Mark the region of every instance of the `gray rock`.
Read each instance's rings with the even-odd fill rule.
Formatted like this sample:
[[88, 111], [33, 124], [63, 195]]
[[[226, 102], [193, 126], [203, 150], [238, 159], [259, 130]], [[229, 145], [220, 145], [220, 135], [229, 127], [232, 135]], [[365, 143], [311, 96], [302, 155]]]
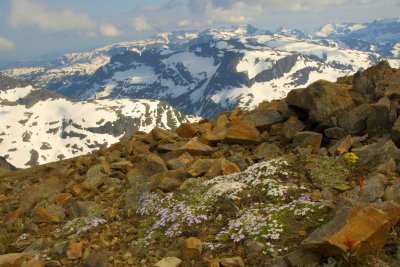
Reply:
[[293, 267], [313, 266], [317, 266], [319, 263], [322, 257], [321, 255], [312, 251], [302, 249], [293, 252], [285, 256], [290, 266]]
[[324, 134], [329, 138], [332, 139], [336, 139], [338, 140], [346, 136], [347, 135], [346, 131], [339, 127], [333, 127], [324, 130]]
[[360, 158], [359, 165], [363, 166], [367, 166], [371, 169], [377, 168], [381, 164], [383, 164], [391, 159], [392, 159], [396, 162], [400, 162], [400, 151], [393, 142], [392, 140], [387, 140], [383, 139], [369, 145], [363, 146], [357, 148], [353, 148], [352, 151]]
[[63, 256], [66, 251], [67, 248], [69, 244], [69, 241], [60, 241], [62, 242], [57, 242], [49, 251], [49, 255], [52, 255], [57, 257], [62, 256]]
[[373, 111], [369, 115], [367, 121], [367, 131], [369, 136], [380, 136], [386, 133], [389, 133], [393, 125], [390, 118], [391, 114], [391, 103], [388, 97], [382, 97], [376, 104], [372, 105]]
[[107, 176], [104, 172], [103, 174], [103, 166], [99, 164], [92, 167], [87, 171], [85, 181], [81, 184], [87, 189], [95, 189], [105, 182]]
[[83, 262], [83, 267], [107, 267], [108, 265], [108, 260], [111, 255], [111, 253], [106, 251], [98, 251], [91, 253]]
[[391, 130], [391, 139], [397, 144], [399, 144], [400, 140], [400, 117], [398, 117], [393, 126]]
[[369, 104], [363, 104], [361, 105], [356, 107], [352, 109], [339, 118], [338, 122], [340, 127], [344, 129], [348, 134], [363, 134], [366, 132], [367, 126], [367, 120], [369, 116], [370, 113], [374, 111], [374, 108]]
[[139, 186], [145, 188], [149, 178], [156, 173], [168, 170], [163, 160], [158, 156], [152, 153], [144, 153], [133, 158], [133, 161], [135, 168], [128, 172], [127, 177], [131, 187], [132, 188]]
[[269, 160], [283, 155], [283, 153], [279, 146], [277, 144], [273, 143], [263, 143], [259, 145], [258, 145], [254, 151], [253, 154], [254, 158], [258, 160], [264, 159], [265, 160]]
[[103, 206], [102, 204], [97, 203], [93, 201], [81, 201], [76, 203], [79, 209], [79, 216], [84, 217], [100, 217], [102, 216]]
[[332, 117], [339, 117], [349, 110], [354, 107], [354, 102], [350, 93], [351, 87], [350, 85], [342, 84], [336, 84], [326, 81], [320, 80], [303, 89], [298, 89], [290, 91], [285, 101], [291, 106], [301, 110], [299, 115], [303, 115], [300, 113], [307, 113], [309, 118], [313, 121], [319, 123], [324, 123], [333, 127], [333, 123], [329, 122]]

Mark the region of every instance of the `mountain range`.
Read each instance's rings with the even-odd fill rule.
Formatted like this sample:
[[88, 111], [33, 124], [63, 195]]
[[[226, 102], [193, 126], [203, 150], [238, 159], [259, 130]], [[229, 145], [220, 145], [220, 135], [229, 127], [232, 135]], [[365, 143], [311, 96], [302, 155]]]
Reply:
[[36, 87], [26, 82], [22, 82], [13, 78], [0, 74], [0, 154], [10, 163], [19, 168], [50, 162], [81, 155], [117, 142], [121, 138], [128, 136], [139, 131], [147, 132], [156, 127], [167, 129], [173, 129], [183, 122], [193, 121], [193, 117], [184, 115], [165, 102], [156, 100], [142, 100], [129, 99], [81, 101], [73, 100], [46, 89]]
[[304, 87], [320, 79], [335, 81], [339, 77], [349, 75], [373, 65], [385, 58], [394, 67], [400, 67], [400, 23], [398, 19], [390, 19], [361, 24], [352, 23], [328, 24], [313, 32], [281, 28], [274, 32], [258, 29], [250, 25], [210, 29], [203, 31], [184, 31], [161, 34], [147, 39], [118, 43], [86, 52], [67, 54], [55, 60], [32, 67], [21, 67], [3, 70], [6, 75], [0, 75], [0, 155], [17, 167], [31, 166], [87, 153], [94, 149], [114, 143], [120, 138], [138, 131], [149, 131], [155, 126], [172, 129], [181, 123], [198, 119], [190, 114], [212, 118], [221, 112], [230, 110], [237, 106], [245, 110], [253, 108], [263, 101], [285, 97], [291, 90]]
[[391, 19], [362, 24], [347, 23], [325, 25], [318, 31], [307, 33], [301, 31], [280, 29], [274, 33], [248, 25], [235, 27], [210, 29], [203, 31], [184, 31], [161, 34], [148, 39], [119, 43], [82, 53], [67, 54], [55, 61], [33, 67], [8, 69], [4, 72], [15, 77], [31, 80], [36, 84], [70, 97], [84, 100], [93, 99], [140, 98], [165, 100], [186, 114], [194, 114], [205, 117], [215, 117], [219, 112], [229, 110], [238, 105], [246, 109], [252, 108], [264, 100], [270, 100], [283, 97], [292, 89], [303, 87], [319, 79], [335, 81], [338, 77], [351, 74], [375, 64], [382, 59], [388, 59], [393, 67], [399, 66], [400, 58], [399, 53], [400, 33], [399, 20]]

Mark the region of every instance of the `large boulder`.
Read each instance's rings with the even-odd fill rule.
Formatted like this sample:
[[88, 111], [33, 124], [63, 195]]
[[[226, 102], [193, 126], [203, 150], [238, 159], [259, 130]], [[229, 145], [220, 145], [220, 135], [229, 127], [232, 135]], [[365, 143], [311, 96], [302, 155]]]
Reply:
[[320, 80], [303, 89], [298, 89], [290, 91], [285, 101], [289, 104], [289, 107], [293, 107], [307, 113], [309, 118], [313, 121], [319, 123], [323, 123], [327, 125], [333, 126], [332, 117], [339, 117], [355, 106], [350, 90], [351, 90], [351, 86], [346, 84], [337, 84], [326, 81]]
[[166, 192], [171, 192], [178, 188], [183, 182], [184, 180], [188, 178], [188, 175], [184, 168], [180, 168], [182, 169], [175, 170], [171, 170], [165, 171], [158, 173], [155, 174], [149, 178], [150, 185], [150, 189], [153, 189], [158, 188]]
[[378, 99], [385, 95], [385, 90], [391, 77], [395, 71], [392, 69], [387, 61], [383, 61], [378, 64], [367, 69], [363, 72], [356, 73], [353, 77], [353, 90], [361, 94], [367, 102], [374, 102]]
[[294, 146], [297, 147], [306, 148], [310, 147], [313, 150], [320, 148], [323, 136], [321, 133], [317, 133], [309, 131], [303, 131], [295, 134], [293, 141]]
[[193, 156], [198, 156], [211, 154], [214, 151], [212, 147], [208, 146], [207, 144], [201, 143], [197, 137], [195, 137], [190, 140], [182, 146], [175, 151], [183, 154], [187, 152]]
[[302, 131], [305, 127], [304, 123], [294, 116], [292, 116], [284, 123], [282, 129], [281, 129], [279, 134], [280, 138], [280, 142], [283, 144], [286, 144], [290, 142], [294, 137], [296, 133]]
[[370, 113], [367, 120], [367, 131], [370, 136], [380, 136], [386, 133], [390, 133], [391, 128], [393, 125], [393, 121], [391, 121], [391, 102], [388, 97], [383, 97], [376, 103], [372, 105], [373, 109]]
[[253, 155], [254, 159], [261, 160], [261, 159], [265, 160], [269, 160], [283, 155], [283, 151], [281, 149], [277, 144], [273, 143], [262, 143], [256, 147], [253, 153]]
[[140, 155], [136, 156], [132, 159], [134, 166], [134, 168], [127, 173], [127, 177], [131, 187], [141, 187], [145, 186], [148, 182], [149, 178], [156, 173], [168, 170], [163, 160], [158, 156], [152, 153], [145, 153]]
[[265, 129], [274, 124], [282, 121], [282, 115], [278, 110], [269, 108], [267, 109], [258, 109], [248, 112], [243, 115], [241, 119], [250, 123], [254, 126], [261, 129]]
[[59, 193], [60, 193], [64, 190], [65, 186], [62, 180], [55, 176], [44, 180], [37, 184], [24, 190], [21, 194], [19, 206], [18, 210], [13, 214], [13, 217], [18, 217], [22, 215], [29, 210], [39, 202]]
[[257, 129], [256, 127], [245, 121], [238, 121], [234, 123], [233, 123], [231, 127], [228, 130], [225, 137], [224, 142], [228, 143], [243, 144], [254, 144], [259, 142], [260, 140], [260, 133]]
[[[352, 252], [356, 251], [360, 256], [375, 252], [381, 249], [384, 245], [388, 237], [390, 224], [388, 214], [379, 209], [371, 205], [362, 205], [349, 208], [345, 208], [336, 215], [331, 221], [312, 232], [302, 243], [304, 247], [318, 252], [326, 256], [338, 255], [339, 256], [348, 252], [351, 248]], [[354, 240], [354, 244], [348, 244], [347, 240]]]
[[338, 122], [339, 126], [343, 129], [349, 134], [356, 134], [360, 135], [365, 133], [367, 128], [367, 120], [369, 116], [374, 110], [371, 104], [363, 104], [361, 105], [356, 107], [347, 112], [342, 116], [340, 117]]
[[207, 140], [212, 141], [220, 141], [224, 139], [225, 138], [229, 128], [231, 124], [229, 119], [228, 119], [227, 115], [223, 114], [224, 115], [220, 115], [215, 121], [215, 126], [212, 132], [206, 134], [205, 137]]
[[393, 126], [391, 130], [391, 139], [397, 144], [399, 144], [400, 142], [400, 117], [398, 117]]
[[388, 163], [389, 161], [400, 162], [400, 151], [393, 142], [392, 140], [386, 140], [382, 139], [377, 142], [367, 145], [351, 149], [360, 159], [358, 163], [363, 166], [367, 166], [371, 169], [377, 168], [380, 165]]

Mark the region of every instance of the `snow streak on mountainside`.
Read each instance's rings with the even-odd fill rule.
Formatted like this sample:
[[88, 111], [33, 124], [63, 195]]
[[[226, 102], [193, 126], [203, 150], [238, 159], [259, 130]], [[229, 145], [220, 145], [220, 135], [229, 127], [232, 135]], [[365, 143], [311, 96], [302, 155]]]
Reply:
[[[19, 68], [7, 70], [8, 75], [32, 80], [38, 84], [70, 97], [82, 99], [145, 98], [165, 100], [187, 114], [194, 114], [206, 117], [212, 117], [222, 111], [231, 109], [237, 105], [246, 108], [252, 108], [262, 101], [284, 97], [292, 89], [303, 87], [319, 79], [335, 81], [337, 77], [348, 75], [377, 63], [381, 58], [379, 54], [340, 47], [337, 41], [317, 38], [314, 40], [300, 31], [280, 29], [278, 34], [259, 30], [251, 26], [243, 26], [223, 29], [212, 29], [201, 32], [180, 32], [160, 35], [146, 40], [121, 43], [95, 50], [91, 52], [70, 54], [51, 64], [34, 68]], [[397, 64], [397, 59], [390, 63]]]
[[167, 129], [175, 128], [182, 122], [187, 122], [192, 117], [186, 117], [165, 102], [154, 100], [132, 100], [126, 99], [86, 101], [72, 101], [45, 89], [39, 89], [27, 84], [15, 81], [0, 74], [0, 155], [13, 165], [20, 168], [85, 154], [95, 149], [118, 142], [119, 138], [132, 134], [140, 130], [148, 132], [157, 126]]

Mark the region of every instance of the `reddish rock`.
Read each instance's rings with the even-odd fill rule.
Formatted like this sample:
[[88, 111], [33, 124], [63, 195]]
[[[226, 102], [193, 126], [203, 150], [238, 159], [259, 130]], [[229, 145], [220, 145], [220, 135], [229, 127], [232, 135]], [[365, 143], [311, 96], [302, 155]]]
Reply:
[[192, 124], [190, 123], [183, 123], [176, 129], [176, 133], [180, 136], [184, 138], [192, 138], [196, 135], [197, 131], [196, 127]]
[[174, 170], [182, 168], [186, 168], [186, 167], [189, 163], [193, 162], [194, 158], [188, 153], [186, 152], [175, 158], [168, 160], [167, 164], [168, 168]]
[[56, 177], [52, 177], [44, 180], [39, 183], [28, 188], [21, 193], [19, 208], [17, 213], [21, 215], [26, 212], [39, 202], [55, 194], [61, 193], [64, 189], [64, 183], [60, 178]]
[[68, 259], [72, 260], [81, 258], [83, 254], [84, 245], [82, 241], [80, 242], [74, 242], [76, 243], [70, 242], [70, 243], [67, 249], [66, 254]]
[[149, 134], [149, 136], [151, 136], [153, 140], [157, 141], [164, 140], [171, 141], [176, 139], [178, 135], [170, 131], [161, 128], [155, 127]]
[[184, 153], [186, 152], [192, 154], [190, 155], [195, 156], [206, 155], [211, 153], [214, 151], [213, 148], [207, 145], [200, 142], [198, 138], [193, 138], [180, 148], [177, 151]]
[[234, 257], [230, 258], [224, 258], [220, 259], [220, 264], [224, 267], [245, 267], [245, 265], [242, 257]]
[[146, 144], [140, 141], [139, 141], [136, 140], [131, 142], [132, 148], [133, 149], [131, 149], [134, 155], [137, 155], [142, 153], [146, 153], [150, 151], [149, 145]]
[[222, 174], [227, 175], [234, 173], [242, 171], [240, 169], [236, 164], [224, 159], [223, 159], [221, 163]]
[[302, 243], [304, 247], [318, 252], [326, 256], [335, 255], [340, 255], [347, 252], [351, 246], [346, 245], [346, 240], [349, 239], [355, 240], [354, 246], [350, 249], [356, 250], [359, 256], [366, 255], [380, 250], [384, 245], [389, 234], [389, 218], [388, 214], [379, 209], [371, 205], [362, 205], [349, 208], [345, 208], [334, 217], [331, 221], [312, 232]]
[[82, 184], [74, 184], [70, 186], [69, 190], [73, 196], [74, 196], [78, 197], [83, 195], [89, 192], [86, 188], [84, 188]]
[[70, 193], [61, 193], [57, 195], [53, 200], [55, 204], [62, 204], [64, 203], [73, 197]]
[[281, 129], [279, 134], [280, 138], [280, 142], [283, 144], [286, 144], [290, 142], [294, 137], [296, 133], [302, 131], [305, 127], [304, 123], [303, 123], [296, 117], [292, 116], [284, 123]]
[[186, 239], [184, 243], [181, 248], [182, 258], [184, 260], [191, 260], [197, 258], [201, 255], [202, 251], [202, 244], [201, 240], [195, 237], [191, 237], [187, 239]]
[[203, 175], [207, 173], [214, 163], [215, 160], [209, 159], [198, 159], [192, 163], [189, 167], [188, 169], [188, 173], [193, 177], [198, 177]]
[[332, 155], [341, 155], [349, 151], [353, 143], [353, 140], [351, 136], [349, 135], [337, 141], [334, 145], [329, 148], [329, 153]]
[[11, 254], [6, 254], [0, 255], [0, 266], [8, 267], [9, 266], [13, 267], [16, 266], [21, 266], [24, 260], [28, 255], [27, 253], [9, 253]]
[[205, 138], [208, 140], [213, 141], [220, 141], [224, 139], [225, 138], [229, 128], [230, 124], [231, 124], [227, 116], [228, 115], [221, 115], [216, 119], [215, 124], [215, 126], [212, 132], [210, 133], [205, 134]]
[[52, 223], [59, 223], [64, 221], [65, 219], [65, 212], [64, 208], [61, 207], [56, 205], [51, 205], [47, 207], [39, 207], [34, 209], [33, 214], [34, 217], [37, 222]]
[[254, 126], [247, 122], [243, 121], [237, 121], [231, 126], [227, 132], [225, 137], [224, 142], [228, 143], [245, 144], [254, 144], [259, 142], [260, 140], [260, 133], [255, 126]]

